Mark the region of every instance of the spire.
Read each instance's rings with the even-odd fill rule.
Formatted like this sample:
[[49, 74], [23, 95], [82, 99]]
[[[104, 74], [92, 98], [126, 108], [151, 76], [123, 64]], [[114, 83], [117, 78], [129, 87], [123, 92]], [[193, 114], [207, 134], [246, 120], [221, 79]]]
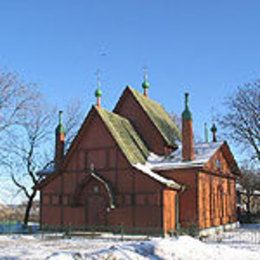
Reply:
[[142, 84], [143, 92], [143, 94], [146, 98], [148, 95], [148, 90], [150, 86], [150, 83], [148, 81], [148, 76], [147, 69], [148, 68], [144, 67], [144, 80]]
[[95, 92], [96, 102], [96, 106], [97, 108], [101, 108], [101, 100], [102, 94], [101, 85], [100, 76], [100, 72], [98, 69], [96, 74], [97, 78], [97, 88]]
[[192, 120], [192, 115], [189, 109], [189, 93], [185, 93], [185, 109], [182, 114], [182, 119], [187, 120]]
[[189, 93], [185, 93], [185, 109], [182, 114], [182, 157], [183, 161], [190, 161], [194, 160], [194, 147], [193, 132], [192, 119], [192, 115], [189, 109], [188, 102]]
[[204, 132], [205, 138], [205, 142], [208, 143], [208, 130], [207, 123], [204, 123]]
[[217, 128], [214, 122], [213, 123], [213, 124], [210, 130], [211, 130], [212, 134], [212, 140], [213, 142], [217, 142], [217, 135], [216, 137]]
[[65, 132], [65, 129], [62, 123], [62, 111], [59, 111], [58, 118], [58, 124], [56, 128], [56, 132], [55, 147], [55, 169], [58, 170], [60, 169], [62, 161], [63, 161], [64, 153]]

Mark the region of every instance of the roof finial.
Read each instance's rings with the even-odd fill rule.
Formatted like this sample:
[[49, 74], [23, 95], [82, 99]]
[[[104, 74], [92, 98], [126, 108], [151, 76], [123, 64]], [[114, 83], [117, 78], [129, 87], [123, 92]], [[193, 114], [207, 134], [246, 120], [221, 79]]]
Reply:
[[185, 109], [182, 114], [182, 118], [185, 120], [190, 120], [192, 119], [192, 115], [189, 109], [189, 103], [188, 105], [189, 101], [189, 93], [186, 92], [185, 95]]
[[205, 138], [205, 142], [208, 143], [208, 130], [207, 123], [204, 123], [204, 130]]
[[144, 80], [142, 84], [143, 89], [144, 91], [143, 93], [146, 98], [148, 95], [148, 90], [150, 86], [150, 82], [149, 84], [148, 79], [147, 67], [145, 65], [143, 68], [144, 78]]
[[101, 87], [100, 73], [100, 71], [101, 70], [97, 69], [96, 74], [97, 85], [97, 89], [100, 89]]
[[213, 124], [210, 130], [211, 130], [212, 134], [212, 140], [213, 142], [217, 142], [217, 135], [216, 137], [217, 128], [214, 122], [213, 123]]
[[185, 95], [185, 109], [188, 109], [189, 95], [190, 94], [186, 92]]
[[59, 112], [59, 117], [58, 115], [59, 119], [59, 124], [62, 124], [62, 115], [63, 111], [61, 109]]
[[97, 79], [97, 88], [95, 92], [96, 102], [97, 109], [98, 108], [102, 107], [101, 106], [101, 100], [102, 94], [101, 87], [100, 74], [100, 70], [98, 69], [96, 73]]

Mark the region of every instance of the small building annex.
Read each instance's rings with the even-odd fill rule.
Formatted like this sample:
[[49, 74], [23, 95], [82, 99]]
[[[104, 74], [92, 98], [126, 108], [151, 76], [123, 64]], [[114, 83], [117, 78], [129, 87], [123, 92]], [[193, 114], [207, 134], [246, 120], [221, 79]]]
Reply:
[[195, 225], [201, 229], [237, 222], [236, 209], [236, 198], [235, 183], [240, 174], [237, 164], [226, 142], [217, 142], [215, 124], [210, 130], [214, 133], [212, 142], [194, 143], [192, 121], [192, 114], [189, 108], [187, 92], [185, 96], [185, 107], [182, 116], [182, 131], [179, 130], [169, 115], [162, 106], [148, 96], [149, 82], [143, 81], [143, 94], [127, 85], [112, 113], [101, 107], [101, 97], [102, 93], [99, 88], [95, 93], [98, 102], [91, 109], [66, 154], [64, 152], [65, 131], [61, 119], [56, 129], [55, 169], [45, 177], [37, 187], [40, 191], [40, 218], [41, 226], [72, 226], [76, 227], [89, 226], [99, 227], [124, 225], [128, 231], [142, 229], [152, 229], [158, 232], [166, 233], [176, 229], [179, 225], [184, 227]]

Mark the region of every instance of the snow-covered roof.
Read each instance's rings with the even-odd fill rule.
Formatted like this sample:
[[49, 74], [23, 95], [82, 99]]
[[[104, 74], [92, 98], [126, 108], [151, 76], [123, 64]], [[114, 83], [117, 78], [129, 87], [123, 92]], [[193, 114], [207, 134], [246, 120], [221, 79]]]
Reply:
[[162, 176], [157, 173], [153, 172], [147, 164], [145, 165], [139, 163], [133, 166], [135, 167], [135, 168], [152, 178], [157, 181], [167, 186], [168, 187], [178, 189], [182, 188], [181, 187], [181, 185], [170, 179], [168, 179]]
[[[246, 190], [242, 187], [240, 183], [236, 183], [236, 190], [241, 193], [246, 194]], [[260, 190], [254, 190], [253, 193], [255, 195], [260, 196]]]
[[160, 178], [161, 176], [152, 171], [157, 170], [177, 169], [181, 168], [200, 167], [204, 165], [214, 154], [217, 150], [223, 143], [221, 142], [213, 142], [209, 143], [197, 143], [194, 148], [195, 152], [195, 159], [192, 161], [182, 161], [182, 148], [180, 144], [178, 149], [168, 156], [160, 156], [150, 152], [150, 154], [145, 165], [139, 164], [133, 165], [140, 170], [146, 173], [149, 173], [152, 178], [152, 173], [158, 175]]
[[194, 148], [195, 152], [195, 159], [192, 161], [182, 161], [182, 148], [180, 143], [179, 148], [172, 153], [168, 156], [159, 156], [151, 152], [145, 164], [139, 164], [132, 165], [137, 169], [141, 171], [145, 174], [152, 178], [169, 187], [175, 188], [177, 189], [181, 188], [181, 185], [170, 179], [168, 179], [155, 172], [157, 170], [178, 169], [182, 168], [199, 167], [203, 166], [214, 154], [217, 150], [224, 142], [213, 142], [209, 143], [197, 143]]
[[168, 156], [159, 156], [152, 153], [149, 156], [147, 161], [146, 166], [150, 166], [148, 167], [153, 170], [158, 170], [175, 169], [182, 168], [199, 167], [204, 165], [214, 154], [217, 150], [223, 143], [224, 142], [212, 142], [208, 143], [196, 143], [194, 147], [195, 155], [195, 159], [191, 161], [183, 161], [182, 158], [182, 148], [179, 144], [179, 148], [173, 152], [173, 153]]

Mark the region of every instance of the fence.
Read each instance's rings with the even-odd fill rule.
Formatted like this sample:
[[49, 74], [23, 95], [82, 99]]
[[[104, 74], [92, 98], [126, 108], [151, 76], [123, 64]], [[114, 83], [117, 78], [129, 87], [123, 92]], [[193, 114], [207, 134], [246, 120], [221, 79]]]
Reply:
[[24, 226], [21, 222], [15, 221], [7, 221], [5, 222], [0, 222], [0, 234], [40, 234], [43, 238], [46, 237], [53, 238], [64, 237], [69, 238], [73, 236], [79, 236], [91, 238], [103, 237], [103, 233], [110, 234], [116, 236], [122, 240], [125, 240], [127, 235], [139, 235], [147, 238], [151, 236], [163, 236], [163, 230], [159, 228], [149, 227], [128, 227], [123, 225], [111, 226], [94, 226], [84, 225], [80, 226], [66, 225], [44, 225], [40, 230], [40, 226], [36, 224], [32, 225]]
[[57, 233], [62, 232], [67, 236], [75, 236], [80, 235], [85, 236], [96, 237], [101, 235], [101, 233], [109, 233], [117, 235], [125, 236], [126, 235], [133, 235], [154, 236], [162, 236], [164, 231], [160, 228], [152, 227], [129, 227], [122, 224], [121, 225], [113, 226], [97, 226], [83, 225], [79, 226], [79, 225], [75, 226], [71, 225], [63, 226], [53, 225], [43, 225], [41, 229], [41, 232], [46, 233]]
[[0, 234], [28, 234], [37, 233], [39, 230], [39, 225], [36, 224], [25, 226], [20, 222], [18, 221], [6, 221], [4, 222], [0, 222]]

